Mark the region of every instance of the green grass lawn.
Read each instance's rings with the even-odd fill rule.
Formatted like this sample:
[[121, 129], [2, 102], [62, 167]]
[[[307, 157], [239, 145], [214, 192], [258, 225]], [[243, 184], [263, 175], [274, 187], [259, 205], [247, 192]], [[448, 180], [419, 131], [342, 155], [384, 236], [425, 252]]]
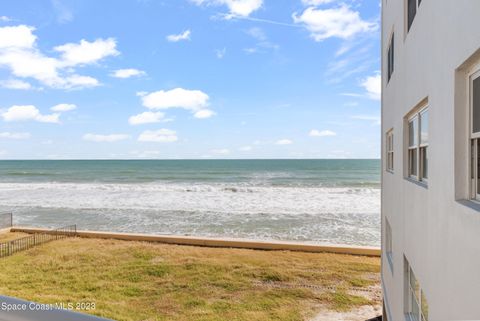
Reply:
[[380, 259], [347, 255], [304, 253], [299, 252], [209, 248], [111, 240], [73, 238], [48, 243], [0, 260], [0, 293], [43, 303], [95, 302], [95, 310], [83, 312], [120, 320], [303, 320], [324, 309], [347, 310], [364, 304], [378, 304], [378, 300], [352, 293], [351, 288], [360, 289], [379, 284]]

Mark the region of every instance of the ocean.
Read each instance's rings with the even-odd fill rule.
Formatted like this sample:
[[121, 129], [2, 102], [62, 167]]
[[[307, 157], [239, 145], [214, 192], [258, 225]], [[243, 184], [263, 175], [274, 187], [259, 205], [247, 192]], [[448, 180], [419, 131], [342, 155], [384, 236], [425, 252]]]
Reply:
[[111, 231], [218, 237], [297, 241], [315, 243], [380, 246], [380, 160], [54, 160], [10, 161], [0, 161], [0, 212], [13, 211], [15, 224], [27, 226], [52, 227], [75, 224], [81, 229]]

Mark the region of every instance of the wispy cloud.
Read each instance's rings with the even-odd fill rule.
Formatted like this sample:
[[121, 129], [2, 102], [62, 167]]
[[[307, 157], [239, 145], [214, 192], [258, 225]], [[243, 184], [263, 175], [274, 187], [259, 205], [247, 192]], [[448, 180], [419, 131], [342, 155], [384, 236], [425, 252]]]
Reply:
[[302, 2], [304, 5], [311, 6], [316, 6], [324, 4], [332, 3], [333, 2], [337, 0], [302, 0]]
[[380, 125], [381, 123], [380, 117], [379, 116], [371, 115], [355, 115], [350, 117], [353, 119], [365, 121], [369, 121], [372, 122], [372, 125]]
[[190, 30], [185, 30], [185, 31], [179, 34], [172, 34], [167, 36], [166, 39], [170, 42], [177, 42], [181, 41], [190, 40], [191, 32]]
[[125, 134], [109, 134], [105, 135], [101, 134], [96, 134], [88, 133], [83, 136], [83, 140], [87, 141], [96, 142], [102, 142], [109, 143], [116, 142], [128, 139], [130, 138], [130, 136]]
[[378, 68], [379, 58], [375, 55], [371, 55], [377, 42], [376, 33], [370, 33], [357, 36], [352, 39], [345, 40], [337, 51], [336, 51], [332, 60], [328, 65], [325, 73], [328, 83], [336, 84], [342, 82], [347, 79], [351, 79], [354, 75], [362, 74], [369, 71], [373, 68]]
[[335, 136], [338, 135], [334, 132], [330, 130], [323, 130], [321, 131], [316, 129], [312, 129], [309, 133], [309, 136], [314, 137], [328, 137]]
[[51, 1], [56, 17], [58, 23], [62, 24], [70, 22], [74, 19], [74, 17], [72, 9], [65, 4], [64, 1], [58, 0], [51, 0]]
[[200, 119], [204, 119], [209, 118], [217, 114], [213, 111], [208, 109], [203, 109], [194, 113], [194, 117]]
[[215, 52], [217, 58], [219, 59], [223, 59], [225, 57], [226, 53], [226, 51], [227, 51], [225, 47], [221, 49], [216, 49]]
[[147, 130], [141, 133], [138, 138], [138, 141], [143, 142], [165, 143], [169, 143], [176, 142], [178, 139], [176, 132], [172, 130], [166, 129], [160, 129], [158, 130]]
[[164, 121], [165, 121], [165, 114], [162, 112], [144, 112], [137, 115], [131, 116], [128, 120], [129, 124], [132, 125], [137, 125], [153, 123], [158, 123]]
[[65, 112], [74, 110], [78, 107], [74, 104], [70, 104], [62, 103], [63, 104], [58, 104], [52, 107], [51, 110], [55, 112]]
[[282, 139], [278, 140], [274, 143], [277, 145], [289, 145], [293, 144], [293, 141], [289, 139]]
[[10, 139], [19, 140], [27, 139], [31, 137], [30, 133], [26, 132], [0, 132], [0, 138]]
[[10, 89], [23, 90], [28, 90], [33, 89], [32, 85], [30, 83], [17, 79], [8, 79], [10, 80], [6, 80], [0, 81], [0, 86], [4, 88]]
[[211, 153], [219, 155], [225, 155], [230, 154], [230, 150], [226, 148], [221, 148], [223, 149], [215, 149], [211, 150]]
[[280, 46], [270, 41], [269, 40], [264, 30], [258, 27], [252, 27], [245, 32], [257, 41], [253, 47], [244, 48], [244, 52], [248, 54], [261, 53], [271, 50], [279, 50]]
[[144, 71], [132, 68], [127, 68], [129, 69], [119, 69], [114, 71], [111, 75], [112, 77], [124, 79], [134, 77], [138, 77], [146, 75], [146, 74]]
[[252, 150], [253, 149], [252, 147], [247, 145], [248, 146], [243, 146], [238, 149], [240, 151], [244, 152], [248, 152]]

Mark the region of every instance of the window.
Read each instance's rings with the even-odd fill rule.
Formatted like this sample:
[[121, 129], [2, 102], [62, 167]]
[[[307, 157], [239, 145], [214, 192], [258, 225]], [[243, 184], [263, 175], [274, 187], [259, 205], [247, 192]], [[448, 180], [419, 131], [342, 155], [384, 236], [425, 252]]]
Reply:
[[385, 216], [385, 243], [384, 247], [385, 251], [385, 256], [388, 261], [391, 270], [393, 271], [393, 256], [392, 235], [392, 230], [389, 222], [387, 218]]
[[393, 129], [392, 129], [387, 132], [386, 137], [386, 167], [387, 171], [393, 172], [394, 168], [394, 146]]
[[409, 31], [416, 15], [418, 7], [420, 6], [421, 2], [421, 0], [406, 0], [407, 2], [407, 19], [408, 27], [407, 31]]
[[415, 321], [428, 321], [428, 302], [426, 298], [425, 294], [420, 285], [407, 259], [404, 257], [404, 274], [405, 282], [404, 289], [405, 293], [404, 300], [405, 313], [409, 316], [410, 320]]
[[419, 111], [414, 113], [408, 120], [408, 176], [415, 179], [426, 183], [428, 179], [428, 141], [429, 137], [428, 130], [429, 124], [428, 107], [424, 107]]
[[389, 81], [394, 71], [394, 34], [392, 34], [388, 49], [387, 54], [387, 82]]
[[474, 199], [480, 200], [480, 71], [478, 71], [470, 76], [470, 116], [471, 120], [470, 125], [470, 143], [471, 165], [470, 169], [471, 175], [471, 198]]

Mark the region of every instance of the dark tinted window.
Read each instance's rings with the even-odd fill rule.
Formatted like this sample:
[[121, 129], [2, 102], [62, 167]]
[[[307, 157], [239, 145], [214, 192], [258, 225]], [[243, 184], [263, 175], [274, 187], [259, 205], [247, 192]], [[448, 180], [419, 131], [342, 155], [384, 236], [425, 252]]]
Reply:
[[416, 1], [418, 0], [408, 0], [408, 29], [409, 31], [412, 24], [416, 14], [417, 9], [417, 5]]
[[387, 58], [388, 62], [387, 71], [388, 75], [387, 79], [390, 80], [394, 70], [394, 35], [393, 33], [391, 40], [388, 51], [388, 56]]
[[479, 77], [474, 80], [473, 79], [472, 88], [472, 131], [475, 133], [480, 132], [480, 77]]

